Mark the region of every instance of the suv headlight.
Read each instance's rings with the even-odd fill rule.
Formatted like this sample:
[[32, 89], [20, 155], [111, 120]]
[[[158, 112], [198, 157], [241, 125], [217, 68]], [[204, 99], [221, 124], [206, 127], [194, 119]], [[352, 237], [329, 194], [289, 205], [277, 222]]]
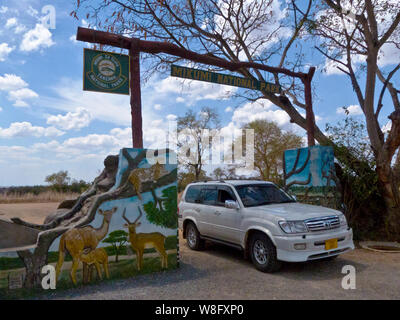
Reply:
[[339, 219], [341, 227], [342, 226], [347, 226], [347, 222], [346, 218], [344, 214], [340, 214], [342, 215], [339, 215]]
[[304, 222], [302, 221], [280, 221], [279, 224], [282, 230], [286, 233], [304, 233], [308, 232], [308, 230]]

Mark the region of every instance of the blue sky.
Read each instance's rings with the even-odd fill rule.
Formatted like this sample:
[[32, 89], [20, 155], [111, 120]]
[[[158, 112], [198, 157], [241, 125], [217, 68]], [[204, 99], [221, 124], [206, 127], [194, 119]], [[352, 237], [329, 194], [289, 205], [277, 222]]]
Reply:
[[[117, 154], [120, 148], [131, 146], [129, 96], [87, 92], [82, 91], [83, 48], [91, 45], [74, 41], [77, 27], [88, 25], [85, 20], [76, 20], [69, 16], [74, 7], [73, 1], [51, 1], [56, 10], [56, 29], [48, 29], [42, 25], [43, 16], [42, 9], [50, 1], [32, 0], [22, 0], [16, 1], [2, 0], [0, 4], [0, 186], [43, 184], [45, 176], [60, 170], [68, 170], [73, 178], [91, 181], [103, 168], [103, 159], [109, 154]], [[236, 130], [249, 121], [256, 119], [275, 120], [284, 130], [291, 129], [304, 136], [304, 131], [289, 123], [289, 118], [285, 113], [269, 103], [250, 103], [241, 99], [227, 98], [226, 92], [239, 92], [236, 88], [197, 82], [185, 82], [169, 77], [166, 73], [153, 76], [142, 88], [144, 140], [145, 147], [163, 147], [160, 138], [168, 127], [168, 122], [190, 109], [198, 111], [205, 106], [217, 107], [225, 130]], [[354, 116], [359, 117], [360, 111], [354, 94], [348, 79], [331, 68], [329, 73], [321, 73], [325, 60], [315, 54], [309, 63], [318, 67], [314, 82], [314, 105], [317, 122], [321, 129], [325, 129], [325, 123], [335, 123], [344, 117], [337, 109], [344, 106], [350, 107]], [[381, 125], [386, 125], [387, 111], [383, 109]]]

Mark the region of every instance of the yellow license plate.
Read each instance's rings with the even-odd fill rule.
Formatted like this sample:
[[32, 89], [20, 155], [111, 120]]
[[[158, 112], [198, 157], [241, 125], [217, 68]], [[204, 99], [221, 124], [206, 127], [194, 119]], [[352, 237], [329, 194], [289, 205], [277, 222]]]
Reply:
[[325, 241], [325, 250], [329, 250], [334, 249], [338, 247], [338, 240], [336, 239], [330, 239]]

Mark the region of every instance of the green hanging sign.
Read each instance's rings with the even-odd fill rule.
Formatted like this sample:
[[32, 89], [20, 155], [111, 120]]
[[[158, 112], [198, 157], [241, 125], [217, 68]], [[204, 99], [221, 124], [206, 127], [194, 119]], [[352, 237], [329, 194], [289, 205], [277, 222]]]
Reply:
[[124, 94], [129, 95], [129, 56], [108, 52], [89, 49], [84, 48], [84, 63], [83, 86], [83, 90], [88, 91], [104, 92], [109, 93]]

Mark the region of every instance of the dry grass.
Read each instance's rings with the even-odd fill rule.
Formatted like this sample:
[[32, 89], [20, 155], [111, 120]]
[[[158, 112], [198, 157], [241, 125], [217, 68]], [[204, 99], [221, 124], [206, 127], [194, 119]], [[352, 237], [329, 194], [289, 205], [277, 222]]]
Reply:
[[23, 194], [19, 193], [14, 193], [0, 194], [0, 204], [17, 203], [38, 203], [57, 202], [61, 202], [68, 199], [75, 199], [80, 195], [77, 193], [63, 193], [52, 191], [46, 191], [36, 195], [32, 193], [27, 193]]

